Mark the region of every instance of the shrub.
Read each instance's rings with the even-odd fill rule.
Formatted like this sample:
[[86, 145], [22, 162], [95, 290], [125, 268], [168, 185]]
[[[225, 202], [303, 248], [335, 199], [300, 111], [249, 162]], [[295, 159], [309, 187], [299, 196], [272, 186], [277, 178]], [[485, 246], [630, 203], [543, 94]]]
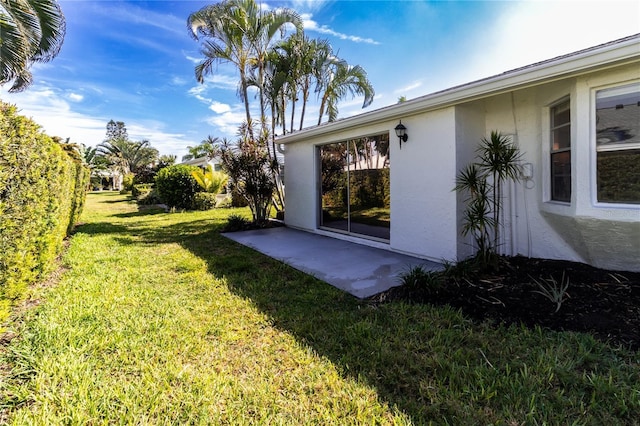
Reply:
[[228, 195], [223, 198], [219, 200], [216, 204], [216, 208], [229, 208], [233, 207], [232, 200], [231, 196]]
[[136, 198], [139, 198], [148, 194], [152, 190], [153, 186], [152, 184], [134, 184], [132, 187], [132, 196]]
[[214, 171], [210, 163], [205, 170], [199, 169], [192, 171], [192, 175], [200, 187], [202, 191], [209, 193], [217, 194], [223, 191], [228, 181], [228, 177], [225, 173]]
[[221, 149], [221, 159], [224, 170], [228, 173], [232, 188], [245, 198], [251, 210], [254, 224], [261, 226], [267, 222], [276, 186], [274, 177], [278, 166], [277, 162], [271, 159], [266, 148], [266, 137], [262, 134], [259, 139], [254, 139], [252, 132], [248, 131], [249, 127], [245, 124], [241, 129], [241, 137], [234, 148], [225, 140]]
[[193, 205], [195, 194], [199, 191], [199, 187], [191, 173], [198, 167], [183, 165], [172, 165], [159, 171], [156, 177], [156, 188], [163, 202], [171, 208], [182, 209], [191, 209]]
[[227, 223], [223, 230], [225, 232], [233, 232], [245, 230], [250, 229], [252, 225], [251, 221], [244, 217], [237, 214], [231, 214], [227, 219]]
[[403, 287], [404, 286], [410, 290], [417, 290], [419, 289], [426, 290], [430, 293], [436, 293], [442, 284], [442, 274], [441, 272], [425, 270], [422, 266], [414, 266], [405, 273], [400, 276]]
[[137, 203], [140, 205], [150, 205], [161, 204], [162, 201], [156, 189], [153, 189], [140, 195], [137, 199]]
[[464, 213], [462, 232], [463, 236], [471, 234], [474, 239], [477, 251], [476, 258], [483, 269], [495, 268], [497, 264], [497, 251], [502, 224], [501, 219], [503, 184], [509, 180], [517, 182], [520, 178], [518, 164], [522, 156], [517, 146], [506, 136], [497, 131], [492, 131], [490, 138], [483, 138], [476, 150], [478, 161], [470, 164], [458, 173], [454, 190], [465, 194], [467, 206]]
[[197, 192], [194, 197], [193, 206], [192, 206], [194, 210], [208, 210], [212, 209], [216, 207], [217, 199], [215, 193], [201, 192]]
[[123, 190], [130, 191], [131, 191], [134, 184], [134, 176], [132, 173], [128, 173], [123, 176], [123, 181], [122, 186], [123, 184]]
[[41, 132], [39, 126], [28, 118], [17, 115], [16, 107], [0, 102], [0, 323], [7, 317], [12, 302], [22, 297], [28, 285], [36, 281], [52, 270], [57, 256], [61, 251], [64, 238], [69, 234], [78, 219], [84, 204], [85, 191], [89, 180], [89, 170], [83, 166], [75, 148], [68, 144], [60, 144]]

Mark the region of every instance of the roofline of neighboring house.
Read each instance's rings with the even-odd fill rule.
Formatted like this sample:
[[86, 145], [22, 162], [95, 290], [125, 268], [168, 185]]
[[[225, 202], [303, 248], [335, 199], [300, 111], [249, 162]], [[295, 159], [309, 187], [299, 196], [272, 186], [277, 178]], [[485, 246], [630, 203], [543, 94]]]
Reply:
[[308, 138], [341, 131], [356, 125], [360, 126], [383, 120], [395, 120], [420, 113], [482, 98], [550, 82], [595, 69], [603, 69], [640, 60], [640, 33], [627, 37], [512, 70], [493, 76], [450, 88], [400, 103], [369, 112], [308, 128], [278, 137], [276, 142], [283, 144], [298, 142]]
[[188, 165], [203, 165], [207, 164], [212, 161], [215, 161], [212, 159], [207, 159], [207, 157], [199, 157], [190, 160], [184, 161], [177, 164]]

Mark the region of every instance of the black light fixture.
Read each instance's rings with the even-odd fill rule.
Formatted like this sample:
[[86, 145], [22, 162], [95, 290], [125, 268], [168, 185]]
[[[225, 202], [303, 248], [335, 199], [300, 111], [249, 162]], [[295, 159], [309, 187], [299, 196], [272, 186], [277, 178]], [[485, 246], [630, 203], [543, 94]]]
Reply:
[[395, 127], [395, 131], [400, 143], [400, 150], [401, 148], [402, 142], [406, 142], [408, 140], [408, 136], [406, 132], [407, 129], [402, 123], [400, 119], [400, 123]]

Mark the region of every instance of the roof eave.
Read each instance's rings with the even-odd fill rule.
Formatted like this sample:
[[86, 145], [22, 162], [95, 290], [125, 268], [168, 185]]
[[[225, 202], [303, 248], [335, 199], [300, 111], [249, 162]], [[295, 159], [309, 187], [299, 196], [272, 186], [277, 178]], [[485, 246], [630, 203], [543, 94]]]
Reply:
[[277, 138], [277, 142], [283, 144], [298, 142], [312, 137], [341, 131], [356, 125], [361, 126], [384, 120], [394, 120], [431, 110], [438, 109], [491, 96], [502, 93], [533, 86], [572, 76], [595, 69], [603, 69], [640, 60], [640, 39], [637, 35], [618, 42], [606, 44], [596, 49], [589, 49], [532, 65], [430, 94], [398, 104], [391, 105], [380, 109], [305, 129]]

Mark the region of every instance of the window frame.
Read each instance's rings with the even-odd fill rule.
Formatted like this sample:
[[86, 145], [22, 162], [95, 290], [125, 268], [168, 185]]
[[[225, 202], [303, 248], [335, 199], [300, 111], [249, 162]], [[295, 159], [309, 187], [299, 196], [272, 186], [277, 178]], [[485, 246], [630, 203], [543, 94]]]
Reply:
[[590, 187], [592, 204], [594, 207], [619, 209], [617, 208], [639, 210], [640, 208], [640, 203], [616, 202], [600, 201], [598, 197], [598, 152], [611, 152], [638, 149], [636, 144], [628, 147], [616, 146], [607, 147], [603, 149], [598, 149], [597, 138], [597, 98], [598, 92], [627, 86], [640, 85], [640, 80], [631, 80], [629, 81], [618, 81], [614, 83], [598, 86], [591, 87], [590, 101], [590, 113], [591, 117], [590, 124], [590, 142], [589, 146], [591, 159], [590, 163], [590, 179], [591, 183]]
[[[573, 166], [573, 149], [572, 116], [573, 110], [570, 96], [564, 96], [551, 104], [546, 108], [548, 124], [547, 133], [547, 148], [548, 146], [547, 158], [548, 170], [547, 175], [549, 180], [546, 186], [548, 191], [548, 201], [565, 205], [571, 204], [573, 193], [573, 184], [575, 172]], [[553, 158], [555, 155], [569, 152], [569, 200], [554, 198], [554, 175]], [[554, 131], [568, 126], [569, 130], [568, 132], [569, 138], [569, 146], [556, 149], [553, 148], [554, 142]], [[567, 104], [569, 112], [569, 122], [558, 125], [554, 125], [554, 111], [560, 106]]]

